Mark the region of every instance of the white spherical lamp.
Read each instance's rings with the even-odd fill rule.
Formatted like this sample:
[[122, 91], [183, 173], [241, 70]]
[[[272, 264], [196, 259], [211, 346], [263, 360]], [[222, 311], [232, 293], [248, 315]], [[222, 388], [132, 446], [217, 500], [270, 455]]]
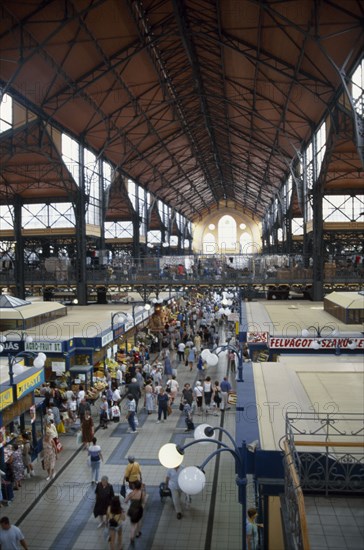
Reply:
[[211, 354], [207, 357], [206, 361], [208, 365], [208, 366], [213, 367], [217, 365], [218, 363], [218, 356], [210, 353]]
[[[194, 431], [194, 439], [197, 440], [205, 439], [208, 444], [208, 440], [216, 438], [215, 437], [215, 432], [209, 424], [204, 423], [197, 426]], [[206, 435], [206, 430], [209, 434], [209, 430], [211, 433], [211, 435]], [[201, 442], [201, 444], [205, 444], [203, 443]]]
[[29, 335], [25, 337], [25, 342], [28, 343], [32, 343], [33, 341], [33, 337]]
[[0, 345], [0, 353], [2, 353], [4, 349], [4, 347], [1, 343]]
[[301, 334], [302, 334], [303, 337], [308, 337], [310, 334], [308, 330], [307, 329], [303, 329]]
[[321, 349], [320, 348], [321, 346], [319, 341], [315, 340], [311, 343], [311, 348], [315, 350]]
[[178, 466], [182, 463], [183, 459], [183, 455], [179, 453], [175, 444], [171, 443], [167, 443], [161, 447], [158, 454], [158, 458], [161, 464], [166, 468], [173, 468]]
[[34, 359], [33, 364], [33, 366], [36, 368], [40, 369], [43, 368], [44, 364], [44, 361], [38, 356]]
[[188, 495], [195, 495], [199, 493], [204, 489], [206, 482], [206, 478], [204, 473], [200, 469], [195, 466], [183, 468], [178, 477], [178, 484], [181, 490]]
[[204, 349], [203, 351], [202, 349], [201, 356], [204, 361], [208, 360], [207, 359], [211, 354], [210, 350], [208, 349]]
[[37, 356], [39, 358], [45, 363], [45, 362], [47, 358], [46, 354], [42, 353], [44, 352], [39, 352]]
[[0, 341], [1, 343], [5, 343], [7, 340], [6, 336], [2, 335], [0, 335]]

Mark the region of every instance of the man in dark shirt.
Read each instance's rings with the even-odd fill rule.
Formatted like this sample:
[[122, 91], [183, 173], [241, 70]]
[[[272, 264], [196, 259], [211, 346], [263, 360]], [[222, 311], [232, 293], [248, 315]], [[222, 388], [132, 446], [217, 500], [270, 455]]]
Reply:
[[88, 411], [91, 415], [91, 409], [90, 404], [85, 400], [87, 399], [82, 399], [79, 405], [78, 410], [78, 414], [81, 422], [81, 424], [85, 416], [85, 412]]
[[138, 409], [138, 402], [141, 396], [141, 390], [136, 378], [132, 378], [131, 382], [127, 385], [127, 393], [132, 395], [136, 403], [136, 409], [135, 413]]

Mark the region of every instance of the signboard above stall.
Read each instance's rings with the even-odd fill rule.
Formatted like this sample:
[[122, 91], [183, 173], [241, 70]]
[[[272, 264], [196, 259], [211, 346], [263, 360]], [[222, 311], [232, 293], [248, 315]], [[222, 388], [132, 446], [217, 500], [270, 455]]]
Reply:
[[44, 369], [38, 369], [30, 367], [24, 375], [19, 375], [15, 380], [15, 390], [16, 398], [19, 399], [24, 396], [32, 392], [43, 383], [45, 382], [45, 376]]
[[4, 409], [13, 403], [13, 388], [10, 386], [1, 386], [0, 389], [0, 411]]
[[315, 343], [319, 344], [319, 349], [323, 350], [328, 349], [334, 350], [337, 348], [351, 350], [364, 350], [364, 338], [348, 337], [315, 338], [309, 337], [270, 337], [269, 342], [269, 347], [272, 349], [292, 349], [301, 350], [308, 349], [313, 350]]
[[63, 342], [56, 342], [36, 341], [31, 342], [25, 342], [25, 351], [35, 352], [52, 353], [63, 353]]

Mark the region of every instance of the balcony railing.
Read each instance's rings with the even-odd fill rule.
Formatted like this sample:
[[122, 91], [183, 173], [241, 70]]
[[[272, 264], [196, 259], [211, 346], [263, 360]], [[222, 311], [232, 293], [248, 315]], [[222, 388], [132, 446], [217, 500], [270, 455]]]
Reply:
[[285, 495], [284, 493], [285, 504], [284, 508], [286, 512], [287, 516], [285, 527], [287, 535], [286, 535], [289, 540], [289, 547], [299, 550], [309, 550], [310, 548], [303, 493], [300, 484], [299, 478], [287, 439], [284, 442], [284, 461], [285, 483]]
[[304, 492], [317, 493], [327, 495], [334, 493], [347, 494], [364, 494], [364, 423], [362, 414], [350, 413], [345, 414], [333, 413], [322, 415], [314, 413], [302, 413], [297, 419], [292, 415], [286, 415], [286, 438], [300, 481], [301, 488]]
[[304, 494], [340, 494], [357, 496], [364, 494], [364, 430], [363, 415], [352, 413], [345, 414], [335, 413], [321, 415], [314, 413], [301, 413], [297, 416], [290, 414], [286, 414], [286, 432], [282, 448], [284, 454], [285, 488], [283, 508], [286, 517], [285, 532], [289, 547], [299, 550], [309, 550], [310, 547], [304, 501]]
[[[241, 269], [230, 268], [216, 270], [212, 268], [201, 270], [184, 270], [180, 273], [175, 269], [160, 269], [157, 263], [145, 265], [131, 265], [116, 267], [95, 267], [86, 269], [86, 284], [91, 285], [122, 286], [140, 284], [181, 285], [221, 284], [226, 286], [245, 285], [261, 286], [266, 289], [270, 288], [279, 291], [275, 297], [288, 297], [279, 295], [293, 285], [300, 289], [309, 288], [312, 283], [312, 272], [308, 269], [285, 269], [268, 272], [255, 271], [247, 268]], [[60, 267], [49, 272], [41, 265], [35, 268], [27, 266], [24, 271], [24, 279], [25, 285], [75, 285], [78, 279], [76, 268], [70, 267]], [[324, 283], [333, 286], [362, 285], [363, 275], [360, 270], [337, 270], [324, 274]], [[14, 269], [3, 269], [0, 273], [0, 283], [4, 286], [14, 286]]]

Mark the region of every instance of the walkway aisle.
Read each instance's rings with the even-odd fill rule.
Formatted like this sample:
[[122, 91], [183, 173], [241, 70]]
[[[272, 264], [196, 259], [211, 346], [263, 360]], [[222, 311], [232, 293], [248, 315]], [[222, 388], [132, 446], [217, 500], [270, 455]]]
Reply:
[[[101, 475], [107, 475], [117, 493], [127, 461], [128, 454], [134, 454], [141, 465], [149, 497], [141, 537], [136, 541], [135, 548], [147, 550], [161, 550], [166, 548], [195, 550], [225, 548], [232, 550], [241, 548], [241, 507], [237, 502], [237, 488], [235, 482], [234, 461], [229, 452], [221, 454], [215, 510], [210, 510], [210, 505], [215, 464], [215, 458], [206, 467], [207, 484], [203, 493], [193, 497], [190, 509], [183, 511], [183, 518], [178, 521], [170, 499], [161, 504], [159, 497], [159, 483], [165, 479], [166, 472], [158, 460], [158, 451], [163, 444], [171, 441], [183, 444], [193, 437], [192, 433], [185, 433], [184, 417], [179, 412], [177, 402], [172, 413], [165, 423], [156, 424], [156, 414], [148, 416], [140, 410], [139, 419], [139, 434], [126, 434], [128, 424], [124, 421], [116, 425], [109, 423], [109, 430], [98, 430], [96, 434], [105, 460], [101, 468]], [[23, 493], [18, 492], [14, 504], [5, 511], [13, 522], [17, 522], [24, 534], [31, 550], [98, 550], [108, 548], [102, 530], [97, 528], [98, 521], [93, 518], [94, 490], [90, 483], [90, 471], [86, 464], [86, 452], [80, 450], [62, 472], [58, 463], [58, 476], [28, 514], [22, 519], [23, 512], [39, 494], [39, 488], [46, 484], [37, 477], [33, 480], [39, 487], [35, 490], [31, 480], [25, 480]], [[208, 443], [204, 445], [196, 445], [186, 451], [184, 465], [198, 465], [216, 448], [215, 444]], [[213, 381], [222, 379], [226, 372], [226, 354], [220, 354], [219, 365], [207, 371]], [[182, 363], [178, 368], [178, 379], [181, 389], [186, 381], [194, 384], [197, 371], [190, 372]], [[62, 438], [65, 449], [60, 460], [77, 450], [75, 437], [66, 436]], [[224, 425], [234, 436], [235, 428], [235, 408], [224, 413]], [[212, 425], [218, 425], [221, 419], [210, 414], [195, 417], [195, 424], [206, 422]], [[126, 520], [123, 538], [125, 550], [129, 547], [129, 524]], [[207, 533], [211, 534], [211, 541], [205, 546]], [[44, 478], [44, 471], [40, 475]]]

